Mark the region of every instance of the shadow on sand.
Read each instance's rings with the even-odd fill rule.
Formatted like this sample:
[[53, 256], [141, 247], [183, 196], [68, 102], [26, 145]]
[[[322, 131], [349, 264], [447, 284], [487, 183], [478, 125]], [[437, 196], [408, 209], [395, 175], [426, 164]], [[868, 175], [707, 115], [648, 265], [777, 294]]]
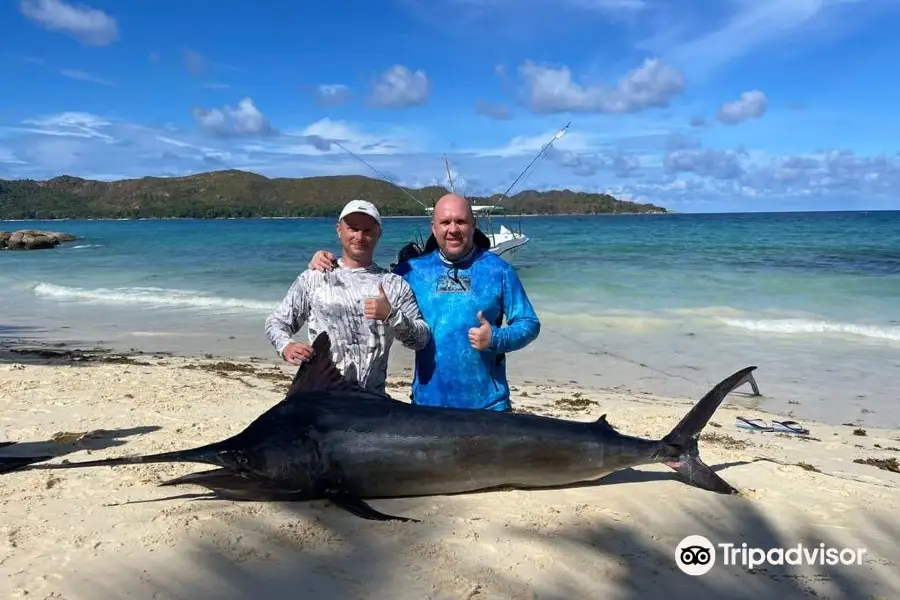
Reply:
[[[279, 504], [241, 512], [228, 502], [189, 502], [177, 507], [179, 512], [207, 525], [208, 529], [185, 531], [183, 540], [165, 552], [123, 562], [100, 576], [81, 575], [66, 588], [100, 600], [124, 597], [208, 600], [306, 598], [482, 599], [491, 598], [558, 600], [597, 598], [628, 600], [802, 598], [880, 600], [900, 597], [897, 541], [900, 527], [894, 518], [870, 515], [866, 525], [838, 541], [829, 536], [828, 525], [803, 518], [783, 534], [757, 502], [744, 496], [721, 496], [694, 489], [669, 503], [660, 494], [671, 487], [668, 474], [627, 470], [603, 480], [591, 493], [593, 504], [578, 504], [554, 491], [526, 492], [547, 505], [540, 513], [517, 510], [517, 504], [498, 493], [372, 501], [378, 510], [424, 519], [422, 523], [381, 523], [361, 520], [324, 501]], [[720, 553], [711, 572], [694, 578], [681, 572], [674, 562], [675, 548], [684, 536], [702, 534], [714, 543], [735, 543], [763, 549], [791, 547], [856, 547], [868, 549], [862, 565], [763, 565], [751, 570], [741, 565], [723, 565]], [[478, 509], [488, 503], [506, 505], [511, 522], [479, 516]], [[604, 506], [604, 486], [633, 486], [633, 493]]]
[[78, 451], [97, 451], [123, 445], [128, 442], [123, 439], [160, 430], [161, 426], [141, 426], [137, 427], [109, 430], [97, 430], [85, 432], [58, 432], [49, 440], [32, 442], [9, 440], [0, 440], [0, 473], [9, 473], [35, 461], [26, 459], [30, 457], [51, 460]]

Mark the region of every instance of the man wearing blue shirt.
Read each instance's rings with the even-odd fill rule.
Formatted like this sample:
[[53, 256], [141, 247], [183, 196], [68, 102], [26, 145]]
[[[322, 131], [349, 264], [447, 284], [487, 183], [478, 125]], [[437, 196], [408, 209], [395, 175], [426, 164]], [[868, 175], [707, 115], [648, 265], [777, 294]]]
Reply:
[[[394, 271], [407, 281], [416, 297], [422, 316], [433, 332], [428, 344], [416, 352], [412, 399], [415, 404], [461, 408], [506, 411], [511, 409], [509, 389], [506, 373], [506, 354], [523, 348], [536, 339], [540, 331], [540, 322], [515, 271], [510, 264], [487, 249], [484, 244], [476, 244], [476, 222], [469, 202], [457, 194], [446, 194], [434, 206], [432, 233], [438, 249], [398, 264]], [[310, 263], [311, 269], [326, 270], [330, 268], [331, 253], [319, 251]], [[507, 327], [501, 326], [505, 317]]]

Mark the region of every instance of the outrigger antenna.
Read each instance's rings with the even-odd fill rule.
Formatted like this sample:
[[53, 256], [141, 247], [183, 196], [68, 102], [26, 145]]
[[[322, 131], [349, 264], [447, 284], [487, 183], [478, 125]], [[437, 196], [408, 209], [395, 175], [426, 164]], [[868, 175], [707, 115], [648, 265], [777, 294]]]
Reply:
[[450, 168], [449, 162], [445, 154], [443, 156], [447, 173], [448, 180], [450, 187], [450, 192], [455, 194], [455, 191]]
[[564, 127], [558, 130], [550, 140], [543, 146], [539, 152], [519, 175], [500, 196], [496, 203], [492, 205], [491, 209], [497, 206], [509, 193], [535, 163], [539, 159], [540, 159], [553, 143], [562, 138], [572, 122], [568, 122]]

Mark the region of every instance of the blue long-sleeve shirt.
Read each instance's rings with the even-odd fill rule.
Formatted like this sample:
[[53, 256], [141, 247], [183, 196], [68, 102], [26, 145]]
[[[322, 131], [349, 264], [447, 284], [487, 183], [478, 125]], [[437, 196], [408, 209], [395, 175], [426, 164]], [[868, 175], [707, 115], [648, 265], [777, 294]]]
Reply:
[[[509, 388], [506, 375], [505, 354], [523, 348], [537, 337], [540, 331], [540, 322], [514, 269], [503, 258], [478, 247], [470, 257], [455, 264], [446, 261], [437, 250], [398, 265], [395, 271], [407, 281], [415, 294], [422, 316], [432, 329], [432, 336], [424, 348], [416, 351], [415, 371], [412, 389], [412, 403], [424, 405], [437, 405], [471, 409], [510, 410]], [[489, 347], [481, 352], [471, 347], [468, 337], [469, 329], [480, 325], [478, 314], [479, 310], [491, 325], [491, 338]], [[505, 316], [507, 327], [500, 327]]]

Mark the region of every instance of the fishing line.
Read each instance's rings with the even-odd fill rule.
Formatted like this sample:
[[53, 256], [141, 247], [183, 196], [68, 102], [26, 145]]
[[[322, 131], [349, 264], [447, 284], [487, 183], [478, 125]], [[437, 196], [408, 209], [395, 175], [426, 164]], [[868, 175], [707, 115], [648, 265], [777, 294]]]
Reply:
[[346, 152], [361, 162], [402, 192], [411, 198], [427, 211], [427, 206], [406, 189], [400, 186], [389, 177], [377, 169], [372, 165], [351, 151], [335, 140], [329, 140], [330, 143], [333, 143]]
[[701, 382], [676, 374], [655, 368], [647, 364], [633, 360], [605, 349], [600, 349], [582, 341], [573, 338], [556, 330], [550, 330], [555, 334], [560, 336], [578, 345], [592, 350], [600, 354], [604, 354], [649, 370], [668, 376], [668, 377], [681, 379], [688, 382], [700, 385]]

